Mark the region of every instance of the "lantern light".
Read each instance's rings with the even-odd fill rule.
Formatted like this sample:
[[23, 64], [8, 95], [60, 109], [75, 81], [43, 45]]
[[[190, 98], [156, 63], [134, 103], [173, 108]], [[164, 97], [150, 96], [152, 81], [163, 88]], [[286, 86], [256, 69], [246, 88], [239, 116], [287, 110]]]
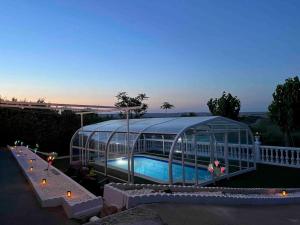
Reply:
[[47, 181], [44, 177], [42, 180], [42, 184], [46, 184], [47, 182]]
[[31, 159], [28, 161], [31, 163], [34, 161]]
[[283, 197], [287, 196], [287, 192], [286, 191], [282, 191], [282, 193], [281, 193]]
[[70, 192], [72, 191], [67, 191], [67, 197], [70, 198], [71, 198], [72, 193]]
[[31, 165], [30, 170], [31, 173], [33, 171], [33, 167]]

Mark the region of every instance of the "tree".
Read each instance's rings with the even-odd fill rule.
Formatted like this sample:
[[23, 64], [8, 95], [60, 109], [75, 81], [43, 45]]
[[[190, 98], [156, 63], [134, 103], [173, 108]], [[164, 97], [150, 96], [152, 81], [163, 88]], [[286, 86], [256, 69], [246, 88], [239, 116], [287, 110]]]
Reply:
[[241, 106], [240, 101], [237, 97], [238, 96], [232, 96], [229, 92], [228, 94], [224, 91], [221, 97], [219, 98], [212, 99], [212, 97], [207, 103], [207, 105], [210, 111], [213, 115], [217, 115], [227, 117], [236, 120], [238, 119], [238, 117], [240, 109]]
[[[56, 111], [30, 108], [26, 109], [14, 108], [4, 108], [0, 107], [0, 146], [5, 146], [8, 144], [13, 144], [17, 140], [21, 140], [27, 145], [34, 146], [38, 143], [40, 146], [41, 151], [49, 152], [55, 150], [60, 155], [64, 155], [69, 154], [69, 145], [72, 137], [76, 130], [80, 128], [80, 116], [69, 110], [65, 110], [60, 114]], [[100, 122], [107, 119], [94, 114], [89, 114], [84, 117], [85, 125]]]
[[[129, 113], [130, 118], [139, 118], [143, 116], [146, 112], [148, 108], [148, 104], [147, 104], [143, 102], [149, 98], [150, 97], [147, 97], [145, 93], [138, 94], [136, 97], [132, 97], [128, 96], [127, 92], [121, 92], [115, 97], [117, 98], [117, 102], [115, 104], [116, 107], [131, 107], [140, 106], [140, 108], [132, 111]], [[120, 112], [120, 116], [123, 118], [125, 118], [125, 116], [124, 112]]]
[[163, 111], [164, 109], [166, 113], [167, 111], [168, 110], [173, 108], [176, 107], [168, 102], [163, 102], [161, 106], [160, 107]]
[[300, 117], [299, 119], [300, 111], [300, 84], [299, 77], [298, 76], [286, 79], [285, 84], [279, 84], [276, 88], [275, 92], [273, 94], [273, 99], [272, 103], [268, 106], [269, 111], [269, 115], [272, 121], [276, 123], [280, 128], [284, 135], [285, 145], [288, 146], [293, 142], [291, 134], [292, 130], [293, 131], [297, 128], [299, 128], [300, 122]]
[[183, 113], [182, 112], [181, 117], [194, 117], [198, 115], [194, 112], [188, 112], [187, 113]]
[[17, 98], [13, 97], [12, 97], [11, 101], [14, 102], [18, 102]]
[[44, 98], [39, 98], [37, 101], [37, 103], [46, 103]]

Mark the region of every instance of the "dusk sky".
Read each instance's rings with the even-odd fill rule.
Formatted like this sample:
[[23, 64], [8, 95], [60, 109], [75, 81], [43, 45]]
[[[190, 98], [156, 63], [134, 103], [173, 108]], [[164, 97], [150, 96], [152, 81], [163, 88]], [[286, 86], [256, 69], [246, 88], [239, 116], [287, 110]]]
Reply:
[[208, 111], [206, 103], [210, 97], [219, 97], [224, 90], [241, 98], [242, 111], [265, 111], [272, 98], [272, 94], [277, 84], [292, 76], [299, 75], [300, 67], [300, 0], [294, 0], [213, 0], [180, 0], [138, 0], [134, 1], [92, 0], [0, 0], [0, 95], [9, 99], [13, 97], [20, 99], [35, 100], [41, 97], [50, 102], [112, 105], [115, 100], [114, 96], [121, 91], [126, 91], [131, 95], [146, 93], [149, 97], [150, 112], [160, 112], [159, 106], [164, 101], [168, 101], [176, 106], [174, 111]]

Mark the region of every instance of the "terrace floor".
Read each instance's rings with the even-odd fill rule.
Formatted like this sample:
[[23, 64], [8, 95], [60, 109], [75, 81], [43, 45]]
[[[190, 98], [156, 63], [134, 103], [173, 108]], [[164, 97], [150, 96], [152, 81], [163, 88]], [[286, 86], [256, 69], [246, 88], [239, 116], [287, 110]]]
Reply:
[[147, 209], [151, 209], [158, 214], [165, 223], [169, 225], [197, 225], [201, 224], [210, 225], [283, 225], [296, 225], [300, 224], [300, 214], [299, 216], [300, 205], [288, 205], [266, 206], [228, 206], [206, 205], [180, 204], [165, 204], [153, 204], [145, 205]]
[[300, 214], [299, 216], [300, 205], [288, 205], [266, 206], [234, 206], [202, 205], [167, 203], [156, 203], [154, 204], [142, 205], [127, 211], [107, 217], [100, 221], [91, 222], [87, 225], [141, 225], [139, 224], [148, 225], [148, 224], [155, 225], [255, 225], [300, 225]]
[[67, 218], [62, 207], [46, 208], [41, 208], [32, 188], [23, 175], [22, 172], [14, 158], [8, 150], [0, 149], [0, 225], [22, 225], [26, 224], [35, 225], [43, 224], [44, 225], [75, 225], [80, 224], [75, 221]]

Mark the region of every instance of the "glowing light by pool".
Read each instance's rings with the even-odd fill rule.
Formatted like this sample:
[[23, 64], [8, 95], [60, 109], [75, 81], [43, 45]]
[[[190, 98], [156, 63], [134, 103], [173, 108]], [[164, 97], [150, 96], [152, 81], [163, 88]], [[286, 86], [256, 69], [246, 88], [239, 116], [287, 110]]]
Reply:
[[71, 191], [67, 191], [67, 197], [70, 198], [71, 198], [72, 194]]
[[121, 165], [128, 164], [127, 160], [126, 160], [122, 158], [118, 158], [117, 160], [116, 158], [116, 164]]
[[33, 167], [31, 165], [30, 170], [31, 173], [33, 171]]
[[281, 195], [284, 197], [287, 196], [287, 192], [286, 191], [282, 191]]
[[47, 181], [44, 177], [42, 180], [42, 184], [44, 185], [48, 182]]

